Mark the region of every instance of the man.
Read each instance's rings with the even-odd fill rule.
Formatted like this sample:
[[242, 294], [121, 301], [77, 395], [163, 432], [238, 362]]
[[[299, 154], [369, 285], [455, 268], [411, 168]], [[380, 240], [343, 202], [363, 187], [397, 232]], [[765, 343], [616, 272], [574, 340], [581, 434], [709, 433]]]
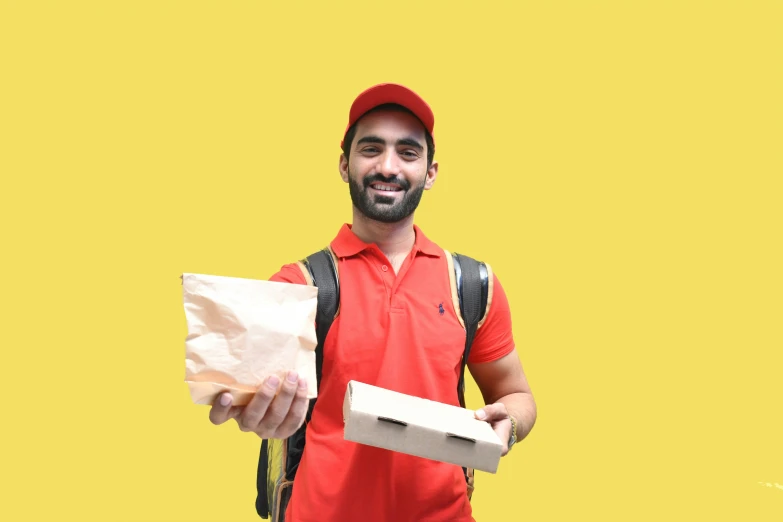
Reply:
[[[286, 522], [330, 522], [473, 521], [462, 467], [344, 441], [342, 403], [349, 379], [457, 406], [457, 383], [466, 335], [452, 304], [446, 254], [414, 224], [414, 214], [424, 191], [433, 188], [439, 167], [434, 160], [434, 117], [429, 105], [411, 90], [396, 84], [381, 84], [364, 91], [352, 104], [339, 163], [340, 177], [348, 184], [353, 207], [353, 224], [344, 224], [330, 246], [338, 261], [341, 293], [340, 310], [326, 339], [319, 397], [307, 430], [306, 448], [298, 469], [286, 517]], [[467, 365], [487, 404], [475, 414], [490, 424], [503, 442], [525, 439], [536, 419], [536, 407], [514, 346], [508, 302], [496, 275], [491, 274], [492, 297], [488, 313], [476, 334]], [[231, 407], [229, 394], [216, 399], [209, 418], [218, 425], [234, 417], [243, 431], [252, 431], [262, 438], [287, 438], [303, 423], [307, 407], [306, 384], [293, 371], [283, 383], [271, 376], [246, 407]], [[288, 264], [270, 279], [306, 285], [305, 277], [296, 264]]]

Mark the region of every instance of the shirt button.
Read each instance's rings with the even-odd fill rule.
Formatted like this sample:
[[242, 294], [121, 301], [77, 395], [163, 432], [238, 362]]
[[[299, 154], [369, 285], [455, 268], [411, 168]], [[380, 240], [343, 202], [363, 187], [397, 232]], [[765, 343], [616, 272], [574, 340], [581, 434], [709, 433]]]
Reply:
[[389, 270], [388, 269], [387, 265], [382, 265], [381, 269], [385, 272]]

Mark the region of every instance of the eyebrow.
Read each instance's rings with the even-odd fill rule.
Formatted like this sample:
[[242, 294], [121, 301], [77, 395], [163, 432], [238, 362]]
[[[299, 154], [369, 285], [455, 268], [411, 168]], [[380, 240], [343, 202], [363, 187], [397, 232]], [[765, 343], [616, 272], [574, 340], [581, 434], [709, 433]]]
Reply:
[[419, 142], [412, 138], [404, 138], [397, 141], [398, 146], [399, 145], [405, 145], [413, 147], [418, 149], [419, 150], [423, 150], [424, 148]]
[[[418, 149], [419, 150], [423, 150], [424, 148], [418, 141], [412, 138], [408, 137], [409, 138], [403, 138], [397, 141], [396, 145], [410, 146]], [[377, 136], [370, 135], [361, 138], [357, 141], [357, 145], [364, 143], [386, 144], [386, 141], [381, 138]]]

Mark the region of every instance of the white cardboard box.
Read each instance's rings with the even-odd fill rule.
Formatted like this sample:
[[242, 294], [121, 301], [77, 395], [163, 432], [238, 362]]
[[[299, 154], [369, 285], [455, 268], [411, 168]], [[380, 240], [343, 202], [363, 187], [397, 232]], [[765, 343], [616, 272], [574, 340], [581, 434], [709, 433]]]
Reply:
[[343, 410], [345, 426], [344, 436], [346, 440], [492, 473], [496, 473], [504, 446], [488, 423], [474, 418], [474, 411], [405, 394], [350, 380], [346, 391]]

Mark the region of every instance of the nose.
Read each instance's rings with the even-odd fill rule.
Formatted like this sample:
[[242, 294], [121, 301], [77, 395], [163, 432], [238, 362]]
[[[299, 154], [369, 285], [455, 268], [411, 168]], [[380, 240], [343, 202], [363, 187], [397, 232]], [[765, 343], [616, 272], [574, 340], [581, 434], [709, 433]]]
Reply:
[[377, 168], [378, 172], [386, 177], [390, 177], [399, 175], [401, 171], [400, 162], [395, 150], [392, 149], [385, 151], [385, 153], [379, 156], [379, 162], [376, 168]]

